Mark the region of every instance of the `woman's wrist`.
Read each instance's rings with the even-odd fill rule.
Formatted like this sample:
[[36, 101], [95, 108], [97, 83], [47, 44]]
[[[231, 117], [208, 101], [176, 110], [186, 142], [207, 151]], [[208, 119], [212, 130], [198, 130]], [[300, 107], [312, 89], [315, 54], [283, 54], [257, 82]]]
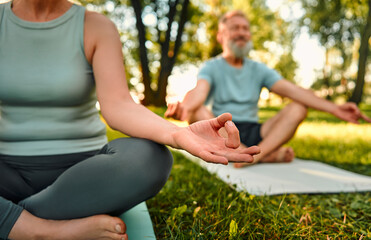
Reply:
[[174, 148], [180, 148], [180, 146], [178, 146], [178, 144], [176, 140], [176, 136], [183, 128], [178, 126], [174, 124], [171, 124], [174, 126], [171, 126], [168, 132], [168, 134], [166, 134], [165, 145], [167, 145]]

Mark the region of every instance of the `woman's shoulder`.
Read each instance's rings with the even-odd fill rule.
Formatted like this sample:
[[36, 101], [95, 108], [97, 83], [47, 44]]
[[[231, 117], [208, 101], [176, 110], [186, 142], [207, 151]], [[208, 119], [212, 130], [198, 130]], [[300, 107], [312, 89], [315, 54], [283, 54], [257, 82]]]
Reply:
[[114, 38], [115, 42], [119, 37], [118, 31], [116, 26], [110, 19], [103, 15], [99, 13], [91, 11], [86, 10], [85, 15], [85, 43], [87, 47], [91, 46], [93, 51], [98, 46], [105, 44], [111, 44]]
[[95, 32], [99, 34], [106, 34], [113, 31], [113, 32], [117, 32], [117, 29], [115, 25], [110, 19], [103, 15], [99, 13], [92, 11], [86, 10], [85, 13], [85, 25], [87, 29]]
[[120, 41], [118, 31], [115, 24], [111, 20], [105, 16], [99, 13], [91, 11], [85, 10], [84, 34], [84, 46], [88, 61], [91, 63], [95, 52], [98, 47], [105, 46], [109, 46]]

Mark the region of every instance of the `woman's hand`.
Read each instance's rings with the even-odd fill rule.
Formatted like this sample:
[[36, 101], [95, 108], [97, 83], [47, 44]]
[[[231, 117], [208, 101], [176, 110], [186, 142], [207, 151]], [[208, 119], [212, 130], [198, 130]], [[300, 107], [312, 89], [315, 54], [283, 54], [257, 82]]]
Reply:
[[[247, 148], [239, 148], [240, 142], [239, 134], [238, 130], [231, 120], [232, 116], [228, 113], [224, 113], [216, 118], [197, 122], [174, 133], [173, 135], [175, 147], [183, 149], [196, 156], [201, 158], [207, 162], [215, 163], [228, 164], [228, 162], [244, 162], [249, 163], [253, 162], [253, 155], [260, 153], [260, 147], [254, 146]], [[223, 126], [228, 134], [227, 138], [222, 137], [218, 132]]]

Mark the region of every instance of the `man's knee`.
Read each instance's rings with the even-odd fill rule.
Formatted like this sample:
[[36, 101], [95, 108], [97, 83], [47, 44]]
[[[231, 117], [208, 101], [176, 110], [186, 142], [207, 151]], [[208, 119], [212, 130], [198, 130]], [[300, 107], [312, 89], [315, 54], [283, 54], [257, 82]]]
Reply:
[[290, 108], [290, 115], [291, 119], [292, 119], [300, 123], [301, 122], [307, 117], [308, 110], [307, 107], [302, 104], [296, 102], [292, 102], [288, 107]]

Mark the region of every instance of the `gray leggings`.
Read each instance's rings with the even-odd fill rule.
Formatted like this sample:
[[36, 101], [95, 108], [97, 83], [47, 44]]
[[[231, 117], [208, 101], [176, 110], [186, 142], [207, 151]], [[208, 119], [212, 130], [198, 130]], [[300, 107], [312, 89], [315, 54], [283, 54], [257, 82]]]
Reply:
[[172, 166], [172, 156], [166, 147], [145, 139], [129, 138], [120, 138], [110, 142], [99, 151], [84, 153], [50, 156], [24, 157], [0, 155], [0, 239], [7, 239], [10, 231], [23, 209], [25, 209], [34, 215], [42, 218], [55, 220], [80, 218], [100, 214], [106, 214], [117, 215], [150, 198], [157, 194], [167, 180]]

